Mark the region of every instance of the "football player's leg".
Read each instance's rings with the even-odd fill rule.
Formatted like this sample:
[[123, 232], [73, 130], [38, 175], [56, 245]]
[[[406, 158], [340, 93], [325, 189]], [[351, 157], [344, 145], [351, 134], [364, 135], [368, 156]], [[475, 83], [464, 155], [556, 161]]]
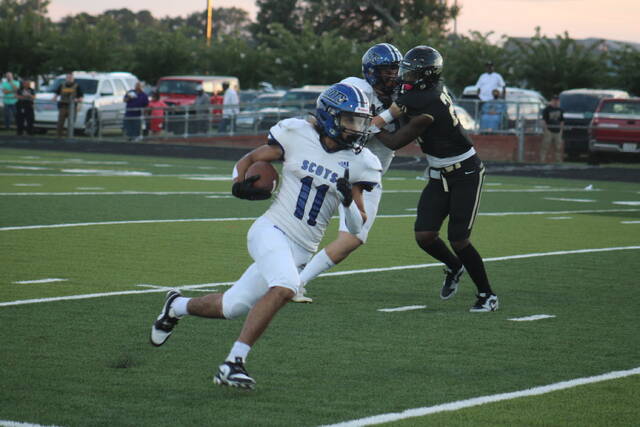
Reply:
[[457, 258], [439, 237], [439, 231], [445, 218], [449, 214], [450, 204], [450, 193], [444, 191], [442, 183], [440, 180], [431, 179], [423, 191], [418, 204], [417, 215], [414, 227], [416, 243], [427, 253], [444, 264], [450, 269], [456, 271], [460, 268], [461, 264]]
[[365, 243], [376, 218], [382, 194], [382, 186], [377, 186], [370, 192], [364, 192], [363, 197], [367, 219], [360, 232], [356, 235], [349, 233], [346, 224], [343, 205], [339, 205], [339, 230], [338, 237], [315, 255], [300, 273], [301, 286], [299, 291], [292, 300], [294, 302], [311, 303], [313, 300], [305, 295], [305, 289], [307, 284], [319, 275], [328, 270], [345, 259], [360, 246]]
[[471, 243], [469, 239], [479, 207], [482, 186], [484, 178], [484, 169], [480, 169], [476, 174], [471, 175], [466, 179], [456, 183], [451, 187], [452, 195], [451, 211], [449, 223], [448, 234], [451, 245], [477, 288], [478, 294], [478, 300], [470, 311], [494, 311], [497, 307], [497, 298], [490, 285], [482, 257]]
[[424, 251], [445, 265], [444, 274], [445, 275], [440, 293], [441, 299], [448, 299], [454, 296], [457, 292], [459, 282], [464, 270], [461, 262], [439, 236], [439, 230], [450, 209], [450, 193], [445, 191], [442, 182], [432, 178], [423, 191], [418, 204], [418, 212], [414, 228], [416, 242]]

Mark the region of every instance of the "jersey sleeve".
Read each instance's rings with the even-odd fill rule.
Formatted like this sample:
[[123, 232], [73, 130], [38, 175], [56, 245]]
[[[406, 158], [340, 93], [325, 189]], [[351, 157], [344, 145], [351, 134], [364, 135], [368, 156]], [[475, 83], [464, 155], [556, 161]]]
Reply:
[[268, 145], [277, 145], [282, 149], [283, 155], [285, 159], [287, 151], [295, 144], [296, 139], [295, 135], [299, 132], [306, 126], [306, 122], [300, 119], [290, 118], [291, 119], [286, 119], [279, 122], [270, 129], [267, 142]]
[[365, 148], [358, 156], [362, 156], [360, 162], [358, 162], [356, 169], [350, 176], [350, 182], [353, 184], [360, 184], [366, 191], [370, 191], [381, 182], [382, 166], [380, 160], [372, 152]]

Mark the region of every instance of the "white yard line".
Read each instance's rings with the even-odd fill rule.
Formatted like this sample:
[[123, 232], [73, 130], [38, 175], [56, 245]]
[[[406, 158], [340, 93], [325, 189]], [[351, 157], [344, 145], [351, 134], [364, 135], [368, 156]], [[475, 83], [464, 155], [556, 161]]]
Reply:
[[427, 307], [426, 305], [414, 305], [410, 306], [406, 306], [393, 308], [387, 308], [379, 309], [376, 311], [385, 312], [397, 312], [415, 310], [423, 309]]
[[0, 193], [0, 196], [68, 196], [105, 195], [110, 196], [114, 195], [118, 196], [141, 195], [157, 195], [161, 196], [172, 195], [209, 195], [220, 194], [229, 195], [229, 191], [221, 192], [156, 192], [134, 191], [120, 191], [118, 192], [27, 192], [5, 193]]
[[566, 216], [559, 216], [555, 217], [549, 217], [546, 219], [553, 220], [562, 220], [571, 219], [574, 217]]
[[[0, 307], [57, 301], [85, 299], [112, 296], [164, 292], [169, 288], [159, 286], [152, 289], [144, 290], [136, 290], [112, 292], [99, 293], [35, 299], [0, 302]], [[548, 256], [603, 252], [626, 250], [639, 250], [640, 246], [628, 246], [624, 247], [617, 247], [574, 250], [524, 254], [508, 256], [489, 258], [483, 259], [486, 262], [500, 261]], [[380, 268], [354, 270], [326, 273], [320, 275], [319, 277], [324, 277], [371, 273], [424, 268], [442, 266], [441, 262], [426, 264], [410, 265]], [[201, 288], [232, 285], [234, 282], [219, 282], [202, 284], [186, 285], [171, 287], [171, 289], [193, 290]], [[143, 286], [156, 286], [146, 284]]]
[[462, 409], [481, 405], [524, 397], [541, 395], [556, 391], [572, 388], [582, 385], [617, 379], [640, 374], [640, 367], [622, 371], [615, 371], [595, 376], [579, 378], [531, 388], [519, 391], [489, 395], [463, 400], [440, 404], [434, 406], [408, 409], [401, 412], [381, 414], [364, 418], [323, 426], [326, 427], [356, 427], [380, 424], [411, 418], [418, 417], [442, 412], [455, 411]]
[[621, 221], [622, 224], [640, 224], [640, 221]]
[[[185, 219], [147, 220], [119, 221], [94, 222], [78, 223], [71, 223], [40, 225], [16, 226], [0, 227], [0, 231], [30, 230], [35, 229], [61, 228], [112, 225], [142, 224], [147, 223], [201, 222], [253, 221], [256, 217], [231, 217], [229, 218], [207, 218]], [[477, 214], [480, 216], [500, 216], [523, 215], [543, 215], [566, 214], [614, 213], [635, 212], [640, 212], [640, 209], [632, 209], [611, 209], [589, 210], [553, 211], [510, 212], [486, 212]], [[377, 218], [410, 218], [416, 216], [412, 214], [401, 214], [397, 215], [378, 215]], [[202, 193], [205, 194], [215, 194], [213, 193]], [[220, 194], [229, 194], [227, 193], [217, 193]]]
[[46, 279], [28, 280], [22, 281], [18, 281], [12, 283], [16, 284], [37, 284], [52, 283], [57, 282], [66, 281], [69, 279], [55, 278], [48, 278]]
[[[553, 211], [540, 211], [518, 212], [488, 212], [478, 213], [478, 216], [500, 216], [523, 215], [542, 215], [565, 214], [580, 214], [603, 213], [637, 212], [640, 212], [640, 209], [587, 209], [585, 210], [575, 210]], [[416, 208], [405, 209], [408, 211], [416, 211]], [[386, 217], [400, 216], [402, 215], [390, 215]], [[384, 215], [376, 217], [385, 217]], [[406, 216], [414, 216], [412, 215], [403, 215]]]
[[640, 201], [615, 201], [611, 203], [613, 204], [618, 205], [639, 206], [640, 206]]
[[596, 201], [592, 199], [583, 199], [565, 198], [545, 197], [544, 200], [559, 201], [575, 202], [584, 203], [592, 203]]
[[4, 420], [0, 420], [0, 426], [3, 427], [56, 427], [58, 426], [50, 425], [44, 426], [44, 425], [29, 423], [18, 422], [14, 421]]
[[540, 314], [538, 315], [533, 315], [525, 317], [515, 318], [511, 318], [507, 320], [514, 321], [532, 321], [550, 318], [555, 318], [556, 316], [554, 315]]

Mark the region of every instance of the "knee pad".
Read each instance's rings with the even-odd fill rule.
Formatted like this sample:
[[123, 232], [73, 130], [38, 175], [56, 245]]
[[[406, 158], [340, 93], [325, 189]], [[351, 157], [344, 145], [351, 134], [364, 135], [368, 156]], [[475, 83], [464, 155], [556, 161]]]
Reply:
[[254, 305], [256, 301], [255, 301], [247, 295], [239, 292], [235, 292], [231, 289], [223, 294], [222, 303], [222, 308], [223, 314], [226, 319], [234, 319], [246, 315]]

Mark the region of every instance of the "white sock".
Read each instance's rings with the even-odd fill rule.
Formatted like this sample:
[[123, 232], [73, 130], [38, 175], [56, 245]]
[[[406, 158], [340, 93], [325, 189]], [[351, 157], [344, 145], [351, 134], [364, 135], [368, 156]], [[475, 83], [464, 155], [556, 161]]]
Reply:
[[300, 279], [303, 285], [312, 280], [325, 271], [333, 267], [335, 264], [329, 257], [326, 253], [325, 249], [323, 249], [317, 253], [305, 267], [300, 274]]
[[248, 345], [239, 341], [236, 341], [233, 346], [226, 360], [226, 361], [235, 362], [236, 358], [239, 357], [244, 361], [246, 361], [248, 354], [251, 349], [252, 348]]
[[181, 297], [177, 297], [172, 303], [171, 307], [177, 317], [182, 317], [189, 314], [187, 309], [187, 305], [189, 301], [191, 298]]

